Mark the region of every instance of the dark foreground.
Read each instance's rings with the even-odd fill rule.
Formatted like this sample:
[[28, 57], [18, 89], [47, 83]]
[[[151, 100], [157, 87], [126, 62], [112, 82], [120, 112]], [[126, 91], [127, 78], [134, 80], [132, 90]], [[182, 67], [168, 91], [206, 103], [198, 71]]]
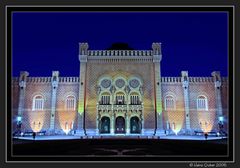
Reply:
[[184, 140], [175, 140], [153, 139], [85, 139], [63, 140], [44, 140], [40, 141], [13, 139], [13, 155], [65, 155], [107, 156], [142, 156], [173, 155], [182, 155], [180, 156], [189, 155], [193, 156], [202, 155], [227, 155], [227, 139], [211, 140], [204, 141]]

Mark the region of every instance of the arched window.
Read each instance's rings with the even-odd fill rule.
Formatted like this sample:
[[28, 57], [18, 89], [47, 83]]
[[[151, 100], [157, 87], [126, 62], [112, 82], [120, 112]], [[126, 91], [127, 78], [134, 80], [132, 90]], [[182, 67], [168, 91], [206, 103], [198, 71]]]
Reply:
[[135, 105], [141, 104], [140, 103], [140, 99], [138, 94], [131, 94], [130, 97], [130, 104]]
[[121, 105], [121, 104], [125, 104], [125, 98], [123, 93], [117, 93], [116, 98], [116, 104]]
[[202, 96], [198, 96], [197, 101], [197, 110], [206, 110], [207, 112], [208, 108], [208, 102], [206, 96], [200, 95]]
[[75, 106], [76, 102], [75, 97], [71, 95], [72, 96], [67, 96], [65, 104], [65, 106], [67, 110], [75, 110]]
[[164, 101], [165, 109], [166, 110], [174, 110], [175, 108], [175, 101], [173, 96], [167, 95], [165, 98], [165, 103]]
[[105, 105], [110, 105], [110, 95], [108, 94], [102, 94], [100, 102], [100, 104]]
[[44, 109], [44, 100], [43, 96], [39, 95], [35, 95], [37, 96], [34, 96], [33, 100], [32, 109], [33, 111], [42, 110]]

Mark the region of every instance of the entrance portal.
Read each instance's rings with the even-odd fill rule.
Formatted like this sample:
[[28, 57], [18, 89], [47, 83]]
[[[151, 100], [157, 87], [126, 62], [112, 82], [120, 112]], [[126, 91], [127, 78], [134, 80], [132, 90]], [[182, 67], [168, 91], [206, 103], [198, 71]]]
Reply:
[[130, 120], [130, 133], [137, 133], [135, 134], [140, 133], [141, 133], [141, 125], [140, 121], [138, 117], [132, 117]]
[[100, 125], [100, 133], [110, 133], [110, 118], [108, 117], [102, 117]]
[[119, 116], [119, 117], [116, 118], [115, 127], [115, 133], [118, 134], [119, 133], [120, 134], [125, 133], [125, 121], [124, 117]]

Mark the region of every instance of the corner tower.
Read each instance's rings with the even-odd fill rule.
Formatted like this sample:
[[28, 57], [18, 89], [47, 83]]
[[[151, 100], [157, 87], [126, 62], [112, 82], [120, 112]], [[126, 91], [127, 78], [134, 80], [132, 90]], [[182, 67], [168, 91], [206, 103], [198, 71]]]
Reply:
[[162, 102], [161, 85], [161, 67], [160, 65], [162, 57], [161, 47], [161, 43], [154, 43], [152, 44], [153, 56], [154, 76], [155, 97], [155, 104], [156, 122], [156, 131], [155, 135], [159, 136], [164, 134], [163, 129], [163, 121], [162, 106]]
[[85, 134], [84, 118], [85, 114], [85, 99], [86, 79], [86, 75], [87, 57], [88, 43], [79, 43], [79, 57], [80, 65], [79, 88], [79, 93], [78, 110], [77, 116], [78, 118], [78, 127], [77, 134], [81, 136], [84, 136]]
[[160, 64], [162, 56], [160, 43], [152, 43], [152, 50], [134, 50], [127, 46], [115, 47], [105, 50], [88, 50], [88, 43], [80, 43], [79, 50], [80, 72], [79, 91], [78, 114], [78, 133], [82, 135], [93, 136], [114, 136], [118, 135], [123, 136], [130, 136], [134, 135], [143, 136], [158, 136], [163, 133], [161, 89], [161, 77]]

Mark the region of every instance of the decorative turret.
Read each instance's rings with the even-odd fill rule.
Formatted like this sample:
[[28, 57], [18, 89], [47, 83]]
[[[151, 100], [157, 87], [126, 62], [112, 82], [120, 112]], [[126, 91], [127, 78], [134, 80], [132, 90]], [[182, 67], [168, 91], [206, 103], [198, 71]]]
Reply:
[[160, 63], [162, 58], [161, 47], [161, 43], [152, 43], [153, 57], [154, 68], [155, 80], [155, 98], [156, 106], [155, 104], [157, 117], [155, 136], [159, 136], [164, 134], [163, 127], [163, 121], [162, 106], [161, 85], [161, 70]]
[[215, 83], [215, 87], [218, 89], [220, 89], [221, 85], [221, 79], [220, 72], [219, 71], [215, 71], [210, 74], [214, 77], [213, 78]]
[[153, 57], [153, 62], [160, 62], [162, 58], [161, 45], [161, 43], [152, 43]]
[[217, 116], [217, 121], [219, 125], [219, 131], [221, 132], [223, 128], [224, 122], [224, 118], [222, 108], [221, 92], [221, 84], [222, 86], [220, 73], [219, 71], [215, 71], [211, 73], [213, 77], [215, 85], [215, 90], [216, 106]]
[[161, 43], [152, 43], [153, 54], [156, 55], [162, 55], [161, 50]]
[[59, 71], [53, 71], [52, 74], [52, 85], [54, 89], [56, 89], [58, 85], [59, 79]]
[[30, 74], [26, 71], [22, 71], [20, 72], [20, 76], [19, 85], [22, 90], [24, 86], [25, 88], [26, 86], [26, 82], [27, 78], [29, 75]]
[[185, 115], [185, 132], [186, 134], [190, 134], [190, 120], [189, 105], [189, 82], [188, 71], [181, 71], [181, 77], [182, 85], [184, 92], [184, 99]]
[[183, 85], [184, 89], [187, 89], [189, 85], [188, 71], [181, 71], [181, 74], [182, 78], [181, 76], [182, 83], [182, 87]]
[[23, 114], [25, 105], [24, 103], [25, 101], [25, 91], [27, 78], [29, 74], [27, 71], [21, 71], [20, 73], [19, 88], [20, 86], [19, 99], [18, 109], [17, 122], [17, 131], [21, 131], [22, 119]]
[[51, 130], [54, 134], [55, 123], [55, 119], [56, 107], [56, 98], [57, 100], [56, 96], [57, 90], [59, 79], [59, 71], [52, 71], [52, 94], [51, 98], [52, 96], [51, 103], [51, 111], [50, 126], [50, 132]]
[[88, 43], [79, 43], [79, 61], [82, 62], [87, 62], [88, 46], [89, 48]]

